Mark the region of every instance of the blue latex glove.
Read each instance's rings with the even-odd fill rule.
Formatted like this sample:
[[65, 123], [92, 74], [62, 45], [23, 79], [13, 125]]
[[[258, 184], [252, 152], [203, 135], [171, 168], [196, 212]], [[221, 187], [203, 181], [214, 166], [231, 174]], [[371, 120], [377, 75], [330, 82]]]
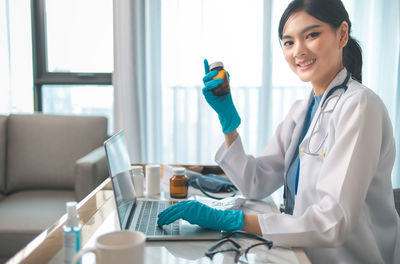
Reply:
[[218, 73], [218, 71], [209, 71], [209, 65], [207, 60], [205, 58], [204, 62], [205, 72], [206, 74], [203, 80], [205, 86], [202, 90], [204, 96], [209, 105], [217, 112], [224, 134], [226, 134], [236, 129], [240, 125], [241, 121], [240, 117], [233, 103], [232, 97], [230, 92], [223, 96], [216, 96], [212, 93], [212, 89], [213, 89], [220, 85], [224, 80], [220, 78], [213, 80], [213, 79]]
[[237, 210], [217, 210], [195, 200], [186, 200], [173, 205], [169, 207], [160, 213], [159, 212], [157, 223], [160, 226], [169, 224], [179, 219], [183, 219], [192, 224], [196, 224], [202, 227], [218, 230], [233, 231], [242, 229], [244, 221], [244, 215], [243, 211]]

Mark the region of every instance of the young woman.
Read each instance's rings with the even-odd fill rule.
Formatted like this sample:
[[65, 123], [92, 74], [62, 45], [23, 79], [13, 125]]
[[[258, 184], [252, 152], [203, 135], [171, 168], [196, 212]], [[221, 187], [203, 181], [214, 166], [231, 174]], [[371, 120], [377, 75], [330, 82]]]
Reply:
[[168, 224], [179, 218], [183, 218], [194, 224], [219, 230], [243, 230], [262, 235], [272, 240], [276, 246], [303, 247], [312, 263], [400, 263], [400, 219], [395, 209], [391, 181], [391, 173], [395, 157], [395, 144], [390, 120], [384, 104], [374, 92], [361, 84], [361, 48], [350, 35], [351, 23], [341, 0], [294, 0], [289, 5], [280, 19], [279, 33], [286, 61], [302, 81], [311, 82], [313, 89], [305, 100], [295, 102], [288, 114], [276, 130], [275, 134], [261, 156], [256, 158], [246, 154], [236, 129], [240, 123], [240, 118], [235, 108], [230, 94], [222, 97], [214, 96], [211, 91], [223, 82], [222, 78], [213, 80], [217, 73], [213, 71], [208, 72], [208, 64], [205, 60], [206, 73], [203, 91], [206, 100], [218, 114], [225, 136], [225, 142], [216, 153], [216, 161], [242, 193], [249, 198], [262, 200], [284, 184], [284, 197], [283, 214], [270, 213], [257, 215], [245, 214], [241, 210], [217, 211], [195, 201], [184, 201], [169, 208], [159, 215], [159, 225]]

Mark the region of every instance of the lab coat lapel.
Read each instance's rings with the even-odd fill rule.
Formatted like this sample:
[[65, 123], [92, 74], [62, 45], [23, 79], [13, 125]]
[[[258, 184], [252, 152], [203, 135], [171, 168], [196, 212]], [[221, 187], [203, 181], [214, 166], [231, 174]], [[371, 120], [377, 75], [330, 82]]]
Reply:
[[343, 83], [347, 76], [347, 69], [345, 68], [343, 68], [335, 77], [329, 85], [327, 89], [325, 91], [323, 96], [321, 100], [321, 103], [318, 108], [319, 109], [321, 108], [322, 102], [324, 102], [326, 99], [327, 94], [331, 91], [330, 90], [339, 85]]
[[[326, 97], [329, 92], [335, 87], [343, 83], [343, 82], [346, 78], [347, 74], [347, 72], [346, 68], [343, 68], [336, 76], [329, 85], [325, 92], [324, 93], [320, 103], [312, 121], [311, 120], [310, 126], [311, 128], [315, 126], [317, 121], [317, 118], [320, 114], [320, 112], [322, 108], [322, 103], [327, 99]], [[311, 132], [312, 129], [308, 129], [304, 138], [302, 142], [300, 142], [300, 148], [305, 147], [306, 142], [308, 141], [310, 136]]]
[[313, 91], [311, 90], [308, 100], [303, 100], [300, 105], [298, 109], [292, 114], [293, 118], [292, 122], [294, 122], [294, 129], [292, 135], [291, 140], [285, 155], [285, 178], [288, 169], [293, 158], [293, 156], [297, 147], [298, 143], [303, 127], [305, 120], [305, 119], [310, 101], [313, 97]]

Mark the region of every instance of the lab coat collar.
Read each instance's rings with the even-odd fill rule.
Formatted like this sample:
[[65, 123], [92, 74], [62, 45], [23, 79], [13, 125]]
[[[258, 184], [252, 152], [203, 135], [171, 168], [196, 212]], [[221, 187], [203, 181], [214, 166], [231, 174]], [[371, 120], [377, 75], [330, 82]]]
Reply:
[[[310, 104], [314, 98], [315, 94], [312, 88], [309, 94], [308, 99], [303, 100], [300, 104], [298, 110], [293, 113], [293, 120], [296, 125], [293, 133], [292, 140], [288, 148], [286, 157], [285, 158], [285, 177], [288, 168], [295, 152], [301, 133], [302, 133], [306, 115]], [[339, 85], [343, 83], [343, 82], [347, 76], [347, 71], [344, 67], [336, 76], [332, 81], [328, 87], [328, 89], [324, 93], [321, 102], [325, 101], [325, 98], [329, 91], [334, 87]], [[300, 145], [309, 137], [310, 131], [308, 131]], [[320, 103], [317, 111], [314, 115], [318, 115], [322, 104]], [[310, 127], [317, 121], [313, 119], [310, 125]]]
[[[309, 106], [315, 95], [313, 90], [312, 88], [307, 99], [303, 100], [300, 104], [299, 111], [296, 111], [293, 115], [293, 119], [296, 124], [303, 123], [304, 121], [305, 116]], [[343, 83], [347, 76], [347, 70], [348, 69], [344, 68], [343, 69], [339, 71], [339, 72], [329, 85], [328, 87], [324, 93], [322, 98], [321, 101], [322, 102], [324, 101], [326, 96], [331, 89]], [[319, 107], [320, 109], [321, 105], [320, 103]]]
[[[346, 68], [343, 68], [336, 76], [332, 81], [326, 90], [323, 95], [317, 110], [314, 116], [319, 116], [321, 109], [323, 105], [321, 102], [324, 102], [326, 97], [330, 90], [337, 86], [342, 85], [345, 80], [347, 76], [347, 72]], [[309, 128], [303, 140], [300, 144], [300, 147], [304, 146], [303, 145], [308, 139], [310, 137], [311, 131]], [[313, 118], [313, 119], [310, 124], [310, 128], [315, 126], [315, 122], [317, 122], [317, 118]], [[312, 96], [314, 96], [314, 92], [312, 90]]]
[[[333, 80], [331, 82], [328, 87], [325, 91], [321, 100], [321, 102], [324, 102], [326, 97], [330, 90], [336, 86], [341, 85], [345, 80], [347, 76], [347, 72], [348, 72], [346, 68], [345, 67], [341, 70], [340, 70]], [[320, 103], [319, 108], [321, 107], [321, 104]]]

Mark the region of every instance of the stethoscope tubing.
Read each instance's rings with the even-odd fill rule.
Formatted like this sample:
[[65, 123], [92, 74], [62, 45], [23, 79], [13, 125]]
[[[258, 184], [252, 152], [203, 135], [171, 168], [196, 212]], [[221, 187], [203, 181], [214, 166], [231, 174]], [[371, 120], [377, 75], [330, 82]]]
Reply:
[[[319, 156], [323, 158], [326, 156], [326, 152], [318, 153], [318, 152], [321, 148], [323, 144], [328, 136], [328, 134], [326, 134], [321, 142], [318, 146], [316, 152], [311, 152], [310, 149], [310, 142], [315, 131], [316, 124], [319, 122], [323, 110], [326, 106], [326, 104], [334, 93], [336, 91], [340, 89], [343, 89], [343, 93], [341, 93], [338, 97], [337, 101], [336, 101], [332, 111], [336, 108], [338, 102], [343, 94], [347, 91], [348, 87], [348, 81], [350, 80], [351, 74], [350, 72], [347, 72], [347, 75], [345, 79], [342, 84], [339, 85], [334, 87], [330, 90], [329, 91], [321, 103], [321, 106], [317, 119], [314, 123], [310, 136], [307, 143], [307, 149], [302, 148], [300, 151], [308, 155], [315, 156]], [[281, 213], [282, 213], [286, 212], [287, 190], [288, 186], [286, 176], [285, 174], [284, 181], [284, 203], [280, 205], [280, 209]]]
[[335, 109], [342, 95], [346, 92], [348, 87], [347, 85], [351, 75], [349, 71], [346, 77], [342, 84], [339, 85], [332, 88], [321, 103], [321, 107], [316, 120], [313, 125], [313, 127], [311, 131], [310, 136], [306, 144], [306, 149], [302, 148], [300, 151], [308, 155], [315, 156], [319, 156], [323, 158], [327, 155], [326, 154], [325, 152], [318, 153], [322, 147], [325, 141], [328, 136], [328, 133], [326, 133], [321, 141], [317, 146], [316, 150], [311, 152], [310, 147], [310, 143], [312, 140], [315, 133], [315, 130], [316, 126], [320, 121], [322, 119], [321, 116], [325, 114], [323, 111], [325, 108], [327, 104], [326, 103], [333, 98], [332, 96], [337, 90], [342, 89], [343, 89], [343, 93], [339, 94], [341, 95], [336, 95], [338, 98], [335, 103], [334, 108], [333, 106], [332, 111]]

